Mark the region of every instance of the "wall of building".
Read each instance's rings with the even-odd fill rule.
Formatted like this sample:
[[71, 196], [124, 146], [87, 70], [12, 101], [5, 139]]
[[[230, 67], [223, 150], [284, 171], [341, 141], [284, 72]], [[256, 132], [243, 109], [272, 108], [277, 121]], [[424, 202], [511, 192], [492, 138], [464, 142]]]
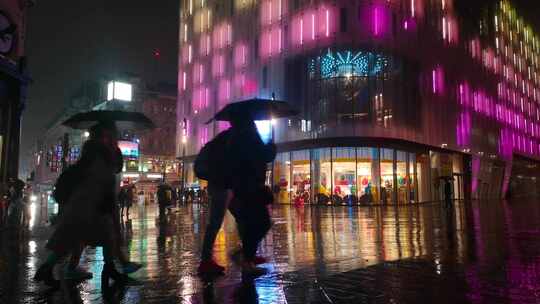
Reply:
[[[193, 155], [225, 125], [204, 124], [217, 110], [228, 103], [252, 97], [269, 97], [272, 93], [296, 106], [302, 112], [297, 118], [279, 120], [275, 126], [276, 143], [310, 141], [322, 143], [322, 139], [352, 138], [400, 140], [423, 145], [427, 152], [437, 149], [468, 155], [471, 160], [462, 170], [470, 169], [470, 184], [466, 186], [473, 198], [494, 198], [503, 196], [510, 182], [512, 157], [519, 155], [538, 160], [540, 156], [540, 92], [539, 65], [540, 43], [537, 37], [511, 6], [511, 1], [491, 2], [478, 9], [478, 20], [465, 22], [452, 0], [330, 1], [297, 1], [273, 0], [224, 2], [183, 0], [181, 4], [180, 32], [178, 122], [186, 122], [184, 131], [178, 133], [178, 142], [185, 142], [177, 154]], [[431, 198], [439, 196], [432, 191]]]

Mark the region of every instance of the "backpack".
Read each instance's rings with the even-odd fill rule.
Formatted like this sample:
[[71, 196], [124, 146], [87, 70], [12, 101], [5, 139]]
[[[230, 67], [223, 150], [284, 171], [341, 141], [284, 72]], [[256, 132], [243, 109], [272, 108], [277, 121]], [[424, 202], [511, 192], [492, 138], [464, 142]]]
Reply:
[[226, 149], [228, 144], [229, 134], [226, 130], [217, 136], [203, 147], [197, 156], [194, 165], [194, 170], [195, 174], [199, 179], [215, 181], [223, 181], [226, 179], [225, 174], [226, 169], [224, 165], [226, 163], [225, 159]]
[[74, 165], [68, 167], [65, 171], [61, 173], [56, 182], [54, 188], [52, 195], [55, 201], [60, 205], [67, 203], [72, 192], [76, 186], [76, 185], [81, 179], [81, 173], [79, 167]]

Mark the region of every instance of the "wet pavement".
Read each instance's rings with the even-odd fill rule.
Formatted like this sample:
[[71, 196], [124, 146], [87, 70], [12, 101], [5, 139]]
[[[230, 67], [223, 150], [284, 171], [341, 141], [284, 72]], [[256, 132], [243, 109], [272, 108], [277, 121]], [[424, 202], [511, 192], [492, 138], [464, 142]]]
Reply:
[[64, 280], [61, 289], [54, 291], [30, 280], [46, 254], [43, 247], [51, 229], [47, 223], [46, 207], [31, 205], [28, 227], [18, 233], [3, 229], [0, 241], [0, 303], [433, 303], [540, 303], [540, 201], [498, 202], [462, 202], [449, 212], [437, 204], [391, 207], [306, 207], [298, 210], [291, 206], [276, 206], [273, 211], [274, 226], [260, 248], [260, 254], [269, 258], [269, 263], [263, 265], [270, 273], [253, 281], [242, 281], [239, 269], [228, 256], [239, 245], [234, 220], [228, 215], [215, 246], [215, 258], [221, 265], [227, 265], [227, 274], [213, 281], [204, 282], [195, 274], [206, 218], [206, 207], [196, 204], [181, 207], [160, 219], [157, 209], [152, 206], [133, 208], [122, 232], [128, 241], [127, 250], [132, 260], [144, 263], [146, 267], [132, 276], [138, 281], [124, 288], [117, 287], [105, 297], [100, 288], [100, 273], [103, 263], [102, 249], [86, 248], [81, 265], [94, 273], [94, 278], [77, 285]]

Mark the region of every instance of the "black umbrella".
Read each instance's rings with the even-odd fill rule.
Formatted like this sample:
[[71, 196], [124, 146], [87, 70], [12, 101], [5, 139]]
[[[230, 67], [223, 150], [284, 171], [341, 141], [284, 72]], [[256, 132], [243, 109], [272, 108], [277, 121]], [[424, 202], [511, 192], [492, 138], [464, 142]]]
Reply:
[[299, 112], [290, 106], [287, 102], [268, 99], [262, 99], [256, 98], [254, 99], [247, 100], [229, 104], [217, 113], [208, 123], [214, 120], [219, 121], [230, 121], [235, 117], [244, 117], [256, 120], [269, 120], [275, 118], [280, 118], [294, 116], [299, 114]]
[[93, 111], [76, 114], [67, 120], [63, 122], [63, 125], [76, 129], [88, 129], [100, 123], [114, 122], [117, 128], [124, 130], [142, 130], [155, 128], [154, 123], [146, 116], [143, 113], [137, 112], [117, 111], [101, 110], [99, 111]]

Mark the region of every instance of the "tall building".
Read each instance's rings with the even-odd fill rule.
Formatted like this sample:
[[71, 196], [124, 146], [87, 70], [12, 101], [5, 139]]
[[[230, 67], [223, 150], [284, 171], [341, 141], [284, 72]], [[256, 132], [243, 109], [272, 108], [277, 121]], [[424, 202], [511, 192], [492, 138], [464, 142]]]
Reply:
[[8, 0], [0, 2], [0, 191], [4, 191], [6, 183], [10, 178], [18, 178], [20, 136], [22, 115], [26, 102], [27, 88], [30, 82], [25, 55], [25, 41], [27, 14], [28, 9], [35, 1], [23, 0]]
[[204, 124], [221, 108], [228, 103], [254, 97], [274, 97], [288, 102], [300, 110], [300, 116], [259, 123], [260, 133], [267, 133], [272, 127], [279, 153], [268, 172], [268, 183], [278, 192], [279, 202], [289, 203], [302, 198], [313, 203], [366, 203], [403, 204], [442, 200], [444, 193], [444, 178], [452, 179], [454, 199], [480, 198], [500, 198], [506, 195], [535, 195], [539, 193], [537, 162], [540, 158], [540, 88], [539, 69], [540, 41], [534, 32], [512, 7], [511, 1], [484, 1], [472, 4], [463, 0], [383, 0], [357, 1], [257, 0], [211, 1], [181, 0], [179, 31], [178, 115], [177, 154], [184, 161], [186, 185], [198, 185], [191, 168], [193, 159], [201, 147], [220, 131], [228, 127], [223, 123]]
[[[122, 130], [119, 140], [119, 146], [124, 157], [124, 166], [121, 178], [124, 183], [138, 183], [141, 189], [150, 193], [156, 191], [157, 184], [163, 181], [173, 184], [179, 181], [179, 163], [175, 156], [175, 144], [176, 124], [175, 120], [176, 106], [176, 90], [174, 85], [159, 84], [151, 86], [144, 83], [139, 77], [126, 75], [117, 77], [113, 80], [104, 78], [100, 80], [86, 83], [69, 96], [69, 105], [49, 124], [31, 152], [32, 156], [28, 165], [29, 169], [29, 174], [35, 190], [42, 193], [49, 193], [65, 165], [74, 164], [79, 158], [83, 144], [88, 139], [89, 133], [85, 130], [76, 130], [61, 125], [65, 120], [77, 113], [93, 110], [111, 110], [140, 111], [147, 115], [158, 126], [153, 130], [137, 132], [133, 130]], [[66, 156], [66, 163], [62, 162]]]

